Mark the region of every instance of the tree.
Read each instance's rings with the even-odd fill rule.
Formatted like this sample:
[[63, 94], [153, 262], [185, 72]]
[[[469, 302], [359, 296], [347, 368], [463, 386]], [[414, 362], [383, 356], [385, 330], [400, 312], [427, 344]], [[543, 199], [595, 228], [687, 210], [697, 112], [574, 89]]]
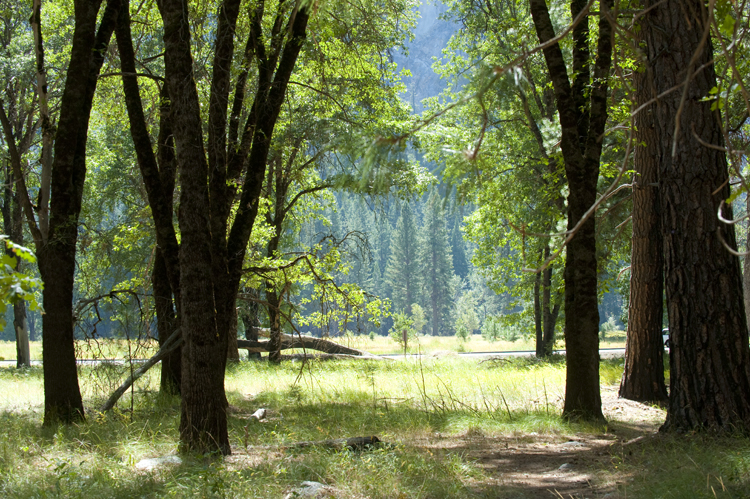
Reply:
[[419, 242], [419, 265], [422, 273], [421, 288], [421, 294], [432, 328], [432, 335], [436, 336], [448, 333], [449, 315], [451, 291], [450, 282], [453, 275], [452, 257], [445, 222], [445, 212], [442, 206], [442, 199], [435, 188], [428, 198], [425, 208]]
[[[441, 111], [442, 116], [424, 137], [430, 148], [429, 156], [446, 162], [446, 179], [458, 182], [457, 197], [477, 205], [477, 210], [466, 219], [465, 237], [478, 245], [472, 258], [498, 294], [511, 295], [513, 299], [501, 321], [511, 324], [533, 317], [537, 334], [537, 355], [544, 356], [551, 352], [557, 320], [562, 302], [562, 285], [553, 262], [536, 275], [523, 269], [539, 267], [550, 255], [555, 239], [530, 235], [555, 232], [564, 213], [562, 158], [556, 148], [559, 138], [550, 79], [540, 55], [531, 55], [509, 74], [494, 81], [491, 75], [498, 67], [517, 63], [517, 47], [534, 35], [527, 2], [508, 2], [478, 9], [472, 1], [455, 0], [450, 2], [449, 16], [461, 24], [460, 30], [451, 40], [452, 57], [436, 69], [450, 82], [443, 94], [445, 101], [461, 97], [452, 88], [461, 85], [464, 98], [471, 96], [468, 102], [451, 112]], [[473, 79], [465, 84], [461, 83], [470, 75]]]
[[629, 301], [624, 372], [619, 391], [620, 397], [643, 402], [664, 404], [668, 399], [664, 376], [663, 359], [664, 349], [662, 337], [663, 303], [663, 261], [659, 203], [659, 147], [655, 121], [657, 111], [655, 103], [649, 103], [655, 96], [651, 68], [647, 64], [645, 69], [634, 73], [635, 107], [646, 106], [635, 116], [636, 146], [634, 161], [636, 176], [633, 183], [632, 242]]
[[[44, 283], [43, 353], [45, 406], [44, 425], [60, 421], [66, 423], [84, 419], [84, 411], [78, 383], [73, 330], [73, 296], [76, 247], [84, 181], [86, 172], [86, 153], [89, 119], [98, 78], [116, 21], [120, 4], [119, 0], [108, 0], [104, 12], [100, 14], [101, 0], [90, 2], [79, 0], [74, 1], [74, 31], [64, 88], [60, 103], [59, 125], [55, 131], [50, 118], [47, 80], [41, 24], [41, 0], [34, 0], [31, 22], [36, 58], [36, 98], [39, 104], [39, 120], [42, 134], [40, 187], [36, 205], [38, 216], [32, 203], [15, 139], [7, 141], [21, 205], [35, 245], [40, 274]], [[7, 139], [10, 126], [4, 111], [0, 114]], [[29, 133], [36, 133], [32, 126]]]
[[661, 227], [663, 237], [666, 299], [670, 331], [670, 394], [666, 421], [661, 430], [682, 431], [700, 429], [714, 429], [733, 431], [750, 429], [750, 351], [746, 318], [743, 305], [741, 276], [738, 258], [723, 247], [736, 248], [734, 225], [719, 223], [717, 212], [725, 219], [732, 219], [731, 208], [721, 202], [729, 197], [727, 162], [718, 105], [710, 100], [711, 92], [716, 86], [710, 19], [712, 13], [698, 1], [678, 2], [668, 0], [662, 3], [647, 1], [643, 27], [654, 93], [660, 96], [654, 120], [658, 142]]
[[[11, 167], [7, 166], [6, 170], [2, 212], [4, 229], [11, 241], [19, 245], [23, 243], [23, 221], [20, 204], [17, 196], [17, 192], [14, 188], [15, 183]], [[16, 341], [16, 367], [31, 366], [29, 340], [29, 331], [26, 313], [25, 300], [13, 300], [14, 317], [13, 324]], [[22, 273], [21, 260], [17, 260], [13, 270]], [[6, 256], [13, 258], [13, 252], [12, 248], [6, 248]]]
[[[259, 202], [278, 122], [290, 85], [299, 85], [332, 97], [336, 93], [291, 79], [305, 46], [311, 51], [310, 64], [347, 62], [347, 58], [329, 57], [325, 50], [330, 45], [345, 51], [344, 45], [358, 41], [351, 21], [365, 11], [371, 14], [367, 22], [377, 20], [366, 33], [382, 34], [375, 44], [381, 52], [399, 43], [411, 21], [407, 5], [385, 6], [369, 4], [344, 9], [335, 16], [318, 15], [312, 22], [336, 24], [330, 29], [319, 28], [322, 37], [306, 42], [312, 7], [304, 2], [284, 1], [277, 3], [257, 2], [246, 17], [240, 17], [240, 0], [224, 0], [216, 6], [215, 16], [208, 11], [215, 6], [190, 11], [185, 0], [158, 0], [158, 8], [164, 25], [164, 78], [169, 97], [170, 117], [175, 155], [180, 174], [179, 247], [172, 237], [171, 214], [158, 198], [164, 191], [144, 125], [140, 125], [136, 148], [154, 217], [158, 245], [163, 252], [173, 296], [180, 295], [177, 314], [184, 341], [182, 360], [182, 404], [180, 430], [182, 450], [229, 453], [223, 380], [227, 351], [236, 356], [231, 344], [237, 325], [236, 304], [247, 248], [259, 208]], [[139, 96], [136, 89], [129, 92], [131, 124], [144, 121], [137, 114]], [[213, 63], [205, 70], [210, 79], [195, 71], [194, 60], [197, 54]], [[200, 89], [207, 89], [207, 113], [202, 113]], [[209, 50], [201, 37], [191, 32], [191, 25], [214, 44]], [[139, 76], [123, 67], [123, 80]], [[243, 50], [235, 51], [236, 41], [243, 40]], [[206, 23], [194, 23], [195, 16], [205, 18]], [[375, 100], [372, 110], [380, 110]]]
[[403, 311], [408, 315], [412, 315], [412, 304], [416, 303], [419, 295], [422, 272], [422, 268], [418, 259], [419, 251], [414, 213], [410, 203], [404, 202], [391, 240], [390, 255], [385, 271], [385, 279], [391, 291], [391, 299], [397, 311]]
[[[19, 189], [14, 172], [22, 169], [22, 161], [27, 157], [39, 125], [36, 119], [36, 95], [29, 83], [29, 76], [33, 74], [33, 48], [32, 37], [27, 32], [27, 25], [22, 19], [27, 12], [28, 7], [12, 3], [3, 2], [0, 6], [6, 13], [0, 43], [4, 53], [0, 58], [0, 76], [5, 83], [0, 100], [0, 121], [2, 125], [0, 136], [0, 141], [7, 150], [7, 162], [4, 168], [4, 178], [2, 200], [2, 212], [4, 231], [13, 243], [23, 245], [23, 219]], [[26, 302], [22, 300], [13, 300], [14, 318], [13, 323], [16, 339], [17, 367], [30, 366], [29, 331], [26, 313]], [[16, 271], [21, 271], [22, 260], [18, 260]], [[13, 251], [6, 247], [6, 254], [13, 258]]]
[[577, 231], [567, 246], [564, 276], [565, 282], [565, 335], [567, 355], [566, 391], [563, 417], [603, 421], [599, 380], [598, 329], [599, 321], [597, 287], [596, 223], [594, 216], [583, 221], [584, 214], [593, 206], [596, 198], [603, 138], [608, 114], [607, 103], [608, 82], [611, 60], [613, 30], [609, 20], [611, 0], [600, 1], [596, 59], [592, 60], [590, 42], [589, 13], [585, 11], [587, 4], [584, 0], [571, 0], [571, 16], [574, 20], [572, 66], [572, 83], [569, 77], [565, 59], [559, 43], [553, 43], [555, 32], [546, 0], [530, 0], [530, 9], [540, 43], [545, 44], [543, 52], [554, 90], [561, 128], [561, 145], [569, 191], [568, 200], [568, 231]]

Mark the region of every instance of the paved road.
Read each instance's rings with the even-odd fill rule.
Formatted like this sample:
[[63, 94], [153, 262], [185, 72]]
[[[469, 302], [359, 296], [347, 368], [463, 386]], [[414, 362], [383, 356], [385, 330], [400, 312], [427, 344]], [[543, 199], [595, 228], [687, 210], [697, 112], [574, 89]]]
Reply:
[[[531, 357], [535, 356], [535, 351], [527, 351], [477, 352], [467, 352], [457, 353], [461, 357], [481, 359], [496, 358], [525, 357]], [[598, 350], [601, 358], [614, 358], [623, 357], [625, 353], [625, 348], [607, 348]], [[389, 354], [382, 357], [399, 358], [417, 358], [418, 354], [410, 354], [406, 356], [402, 354]], [[565, 355], [566, 350], [555, 350], [554, 353]]]
[[[531, 357], [535, 355], [535, 351], [503, 351], [501, 352], [496, 351], [492, 352], [467, 352], [457, 353], [461, 357], [481, 359], [496, 358], [523, 357]], [[601, 358], [612, 358], [623, 357], [625, 352], [625, 348], [608, 348], [599, 350]], [[418, 354], [412, 354], [405, 356], [402, 354], [390, 354], [381, 356], [398, 359], [413, 358], [418, 358]], [[95, 365], [104, 361], [89, 359], [81, 359], [77, 361], [79, 365]], [[15, 360], [1, 360], [0, 367], [14, 367], [16, 363]], [[43, 363], [38, 360], [33, 360], [32, 365], [40, 365]], [[555, 350], [555, 353], [565, 355], [565, 350]], [[108, 361], [120, 364], [125, 363], [124, 359], [115, 361]], [[135, 359], [135, 363], [145, 362], [145, 359]]]

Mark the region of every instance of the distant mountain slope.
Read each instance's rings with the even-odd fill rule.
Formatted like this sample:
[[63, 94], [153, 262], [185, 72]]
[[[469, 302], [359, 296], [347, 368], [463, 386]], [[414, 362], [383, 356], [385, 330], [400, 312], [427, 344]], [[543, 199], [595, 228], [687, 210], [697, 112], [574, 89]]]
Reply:
[[433, 58], [442, 56], [442, 52], [451, 37], [459, 27], [455, 24], [439, 18], [441, 14], [447, 11], [447, 6], [441, 3], [436, 5], [423, 2], [418, 9], [421, 17], [415, 30], [415, 38], [408, 46], [410, 52], [406, 56], [401, 53], [394, 54], [394, 60], [399, 64], [399, 69], [404, 68], [411, 71], [412, 76], [404, 80], [408, 90], [403, 97], [412, 107], [415, 113], [420, 114], [423, 110], [421, 100], [437, 95], [443, 90], [445, 83], [432, 69]]

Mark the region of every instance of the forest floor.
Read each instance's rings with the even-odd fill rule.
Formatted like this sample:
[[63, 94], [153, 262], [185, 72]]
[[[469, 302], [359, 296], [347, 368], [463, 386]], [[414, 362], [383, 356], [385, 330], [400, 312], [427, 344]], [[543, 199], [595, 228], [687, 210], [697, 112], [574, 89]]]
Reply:
[[[158, 394], [159, 368], [150, 371], [110, 414], [95, 410], [128, 372], [128, 367], [112, 364], [80, 368], [79, 377], [88, 416], [84, 424], [42, 428], [43, 388], [41, 368], [0, 370], [0, 497], [24, 499], [41, 497], [90, 498], [285, 498], [307, 480], [323, 484], [322, 498], [502, 498], [507, 499], [748, 498], [750, 489], [750, 438], [741, 435], [665, 434], [657, 432], [666, 415], [662, 409], [617, 398], [617, 389], [622, 371], [622, 359], [602, 360], [600, 372], [605, 426], [570, 423], [560, 419], [565, 383], [565, 358], [557, 356], [547, 363], [525, 358], [481, 361], [449, 357], [397, 361], [339, 361], [270, 365], [265, 362], [244, 362], [228, 367], [225, 383], [229, 404], [228, 421], [232, 456], [185, 456], [177, 463], [180, 400]], [[320, 445], [297, 447], [294, 443], [376, 435], [388, 445], [363, 451], [334, 450]], [[256, 422], [250, 415], [265, 407], [266, 417]], [[166, 460], [154, 468], [144, 465], [152, 459]]]
[[[661, 408], [618, 398], [616, 385], [602, 389], [603, 412], [609, 423], [605, 429], [579, 428], [583, 431], [543, 433], [518, 431], [499, 434], [483, 431], [475, 426], [459, 433], [447, 432], [424, 433], [413, 437], [402, 439], [400, 443], [445, 459], [454, 454], [482, 471], [466, 477], [464, 483], [471, 496], [513, 498], [562, 498], [566, 499], [605, 498], [616, 499], [641, 496], [628, 495], [629, 484], [636, 480], [638, 464], [628, 467], [619, 466], [637, 449], [648, 441], [657, 445], [660, 438], [658, 431], [667, 413]], [[226, 461], [240, 469], [263, 460], [284, 460], [284, 451], [261, 454], [255, 449], [246, 450], [238, 447]], [[332, 487], [322, 497], [351, 497], [350, 492]]]
[[617, 471], [617, 464], [640, 441], [658, 438], [656, 432], [664, 420], [665, 412], [659, 408], [618, 398], [617, 387], [612, 386], [602, 389], [603, 412], [610, 423], [603, 432], [580, 431], [570, 434], [539, 435], [534, 432], [495, 436], [484, 435], [481, 431], [469, 431], [459, 435], [449, 436], [437, 435], [424, 439], [420, 444], [429, 449], [449, 449], [453, 452], [463, 452], [482, 467], [488, 479], [474, 486], [483, 489], [498, 487], [508, 496], [533, 498], [540, 497], [586, 498], [605, 497], [612, 498], [627, 497], [627, 484], [634, 479], [630, 470]]

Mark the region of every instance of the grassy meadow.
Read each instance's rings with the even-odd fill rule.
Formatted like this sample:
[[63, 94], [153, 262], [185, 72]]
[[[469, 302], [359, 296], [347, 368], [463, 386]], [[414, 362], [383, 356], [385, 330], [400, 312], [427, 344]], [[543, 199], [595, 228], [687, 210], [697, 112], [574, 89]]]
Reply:
[[[534, 339], [522, 337], [514, 341], [500, 340], [492, 342], [486, 340], [479, 334], [475, 334], [467, 341], [463, 341], [455, 336], [421, 336], [408, 344], [408, 353], [422, 352], [428, 354], [444, 352], [480, 352], [503, 351], [533, 351], [535, 347]], [[156, 341], [146, 341], [136, 347], [131, 346], [129, 351], [127, 342], [123, 340], [93, 340], [89, 341], [77, 341], [77, 358], [117, 359], [130, 358], [146, 358], [154, 354], [158, 348]], [[404, 353], [397, 342], [386, 336], [348, 335], [329, 338], [350, 347], [364, 350], [377, 355]], [[604, 340], [600, 341], [601, 348], [623, 348], [625, 344], [625, 332], [615, 331], [607, 334]], [[15, 341], [0, 341], [0, 360], [14, 360], [16, 356]], [[32, 360], [42, 360], [42, 341], [31, 341], [30, 348]], [[564, 348], [564, 341], [559, 341], [555, 348]]]
[[[601, 380], [607, 425], [601, 427], [563, 422], [560, 418], [565, 382], [564, 358], [545, 363], [530, 359], [479, 362], [446, 355], [415, 360], [311, 362], [286, 362], [276, 367], [263, 362], [244, 362], [229, 366], [226, 377], [232, 455], [223, 459], [212, 456], [190, 456], [182, 462], [143, 472], [135, 466], [142, 459], [176, 454], [179, 399], [158, 395], [158, 367], [149, 372], [110, 414], [99, 414], [96, 409], [127, 372], [128, 366], [106, 365], [80, 368], [80, 381], [88, 413], [85, 424], [42, 428], [43, 392], [41, 368], [0, 369], [0, 418], [4, 432], [0, 440], [0, 498], [130, 498], [137, 497], [236, 498], [282, 498], [306, 479], [328, 485], [326, 497], [349, 498], [533, 498], [537, 497], [680, 498], [746, 498], [750, 489], [750, 439], [741, 436], [663, 435], [655, 433], [665, 414], [662, 409], [618, 400], [614, 394], [622, 372], [622, 360], [602, 361]], [[284, 447], [297, 442], [375, 435], [388, 444], [378, 449], [358, 452], [333, 450], [315, 446], [302, 448]], [[259, 423], [248, 417], [259, 408], [268, 408], [268, 417]]]

